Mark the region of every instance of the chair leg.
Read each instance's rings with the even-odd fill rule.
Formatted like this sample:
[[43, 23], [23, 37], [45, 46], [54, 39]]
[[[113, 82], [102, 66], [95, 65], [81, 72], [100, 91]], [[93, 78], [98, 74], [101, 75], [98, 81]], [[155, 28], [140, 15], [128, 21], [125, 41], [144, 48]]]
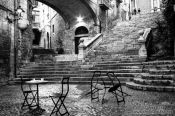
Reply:
[[30, 105], [33, 105], [31, 104], [36, 103], [37, 105], [36, 96], [37, 94], [35, 92], [35, 95], [32, 93], [33, 98]]
[[106, 88], [105, 88], [102, 99], [102, 104], [104, 104], [105, 94], [106, 96]]
[[59, 102], [59, 99], [56, 103], [52, 97], [51, 98], [54, 104], [54, 108], [53, 108], [51, 113], [50, 116], [55, 113], [57, 114], [56, 110], [55, 112], [56, 107], [58, 110], [57, 106]]
[[[96, 89], [94, 89], [91, 91], [91, 102], [93, 99], [98, 99], [99, 102], [99, 90]], [[95, 97], [93, 95], [96, 95]], [[96, 94], [97, 94], [97, 95]]]
[[64, 103], [65, 102], [62, 102], [63, 106], [66, 111], [64, 114], [65, 115], [66, 114], [70, 115]]
[[[51, 98], [54, 104], [54, 107], [50, 115], [50, 116], [55, 113], [56, 113], [57, 116], [58, 114], [58, 113], [62, 116], [66, 114], [70, 115], [64, 103], [64, 99], [66, 98], [63, 99], [59, 98], [59, 99], [56, 103], [52, 97]], [[60, 108], [63, 106], [65, 110], [65, 113], [61, 113], [60, 110]], [[58, 105], [59, 101], [60, 103], [59, 108]]]
[[25, 94], [23, 103], [22, 104], [21, 110], [22, 109], [27, 106], [30, 111], [31, 109], [32, 103], [29, 103], [28, 100], [28, 95], [30, 94], [26, 93], [28, 94]]

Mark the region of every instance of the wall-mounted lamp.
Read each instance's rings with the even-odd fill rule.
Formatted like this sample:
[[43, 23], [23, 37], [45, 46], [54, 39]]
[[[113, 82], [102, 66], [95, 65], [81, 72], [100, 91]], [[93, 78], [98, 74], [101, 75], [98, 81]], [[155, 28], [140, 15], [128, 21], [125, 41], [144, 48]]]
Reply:
[[[20, 7], [22, 6], [18, 6], [18, 7], [13, 14], [12, 12], [12, 15], [8, 15], [6, 18], [9, 23], [14, 23], [12, 22], [18, 20], [22, 18], [22, 12], [26, 12]], [[14, 18], [13, 16], [14, 14]]]
[[18, 28], [21, 30], [25, 30], [29, 24], [29, 21], [26, 19], [24, 19], [22, 13], [26, 12], [20, 7], [22, 6], [18, 6], [18, 7], [15, 11], [15, 12], [11, 14], [13, 15], [8, 15], [6, 18], [9, 23], [12, 23], [17, 20], [18, 22]]

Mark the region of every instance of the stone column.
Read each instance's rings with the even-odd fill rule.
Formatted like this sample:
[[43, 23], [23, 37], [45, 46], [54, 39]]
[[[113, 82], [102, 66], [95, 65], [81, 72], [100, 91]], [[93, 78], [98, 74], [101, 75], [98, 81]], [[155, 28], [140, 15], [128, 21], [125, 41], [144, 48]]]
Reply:
[[15, 32], [15, 27], [13, 26], [15, 26], [13, 22], [11, 25], [10, 23], [10, 28], [11, 38], [11, 42], [10, 55], [10, 69], [9, 80], [13, 79], [15, 76], [15, 72], [14, 74], [15, 70], [16, 67], [15, 66], [15, 59], [16, 61], [15, 54], [15, 48], [16, 50], [15, 46], [16, 48], [15, 43], [15, 34], [14, 30]]
[[146, 60], [147, 56], [146, 45], [145, 47], [146, 38], [143, 37], [144, 31], [145, 30], [141, 30], [138, 32], [140, 36], [138, 40], [138, 44], [139, 43], [141, 47], [140, 47], [139, 51], [138, 55], [139, 53], [139, 58], [143, 60]]
[[84, 40], [82, 39], [80, 39], [79, 49], [78, 60], [82, 60], [80, 61], [84, 62], [85, 51], [84, 48], [85, 47], [84, 44]]

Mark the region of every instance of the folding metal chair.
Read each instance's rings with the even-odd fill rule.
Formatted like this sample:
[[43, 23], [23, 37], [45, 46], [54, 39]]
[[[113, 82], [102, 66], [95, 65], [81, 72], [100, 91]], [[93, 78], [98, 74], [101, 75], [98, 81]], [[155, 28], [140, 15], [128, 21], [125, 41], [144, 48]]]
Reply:
[[112, 93], [114, 95], [116, 99], [118, 104], [121, 102], [124, 102], [125, 104], [125, 97], [128, 96], [132, 96], [124, 92], [123, 91], [122, 86], [119, 79], [117, 77], [114, 73], [115, 72], [108, 72], [107, 75], [108, 76], [110, 81], [111, 81], [111, 87], [109, 87], [108, 92]]
[[[103, 90], [104, 90], [104, 84], [103, 86], [104, 82], [102, 78], [101, 79], [99, 78], [101, 75], [101, 71], [95, 71], [93, 74], [92, 78], [91, 79], [91, 88], [90, 92], [91, 96], [91, 101], [97, 99], [99, 100], [97, 101], [100, 101], [99, 94], [100, 91]], [[102, 99], [103, 102], [104, 97], [104, 93]]]
[[21, 89], [24, 97], [23, 102], [21, 108], [22, 109], [26, 107], [28, 107], [30, 111], [31, 109], [32, 111], [32, 107], [37, 107], [36, 94], [37, 96], [37, 90], [33, 90], [30, 85], [26, 84], [25, 81], [21, 75]]
[[[66, 97], [67, 97], [69, 90], [69, 77], [64, 77], [63, 79], [62, 77], [61, 86], [61, 92], [57, 93], [55, 93], [51, 96], [49, 96], [52, 100], [54, 104], [54, 107], [50, 115], [50, 116], [54, 114], [58, 115], [58, 113], [62, 116], [66, 115], [67, 114], [68, 116], [70, 115], [64, 103]], [[64, 113], [61, 112], [61, 109], [64, 108]]]

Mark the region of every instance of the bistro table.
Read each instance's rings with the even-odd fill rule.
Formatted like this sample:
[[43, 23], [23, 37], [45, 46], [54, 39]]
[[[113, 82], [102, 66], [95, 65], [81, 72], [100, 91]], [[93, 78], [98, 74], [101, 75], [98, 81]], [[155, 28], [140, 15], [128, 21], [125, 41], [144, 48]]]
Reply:
[[50, 81], [45, 81], [44, 79], [38, 80], [32, 79], [34, 80], [27, 81], [24, 83], [32, 85], [36, 85], [37, 89], [37, 94], [36, 92], [37, 100], [36, 99], [37, 104], [36, 102], [37, 107], [38, 108], [34, 109], [37, 113], [42, 113], [42, 112], [46, 110], [44, 108], [43, 110], [40, 106], [39, 101], [39, 84], [45, 84], [49, 82]]

